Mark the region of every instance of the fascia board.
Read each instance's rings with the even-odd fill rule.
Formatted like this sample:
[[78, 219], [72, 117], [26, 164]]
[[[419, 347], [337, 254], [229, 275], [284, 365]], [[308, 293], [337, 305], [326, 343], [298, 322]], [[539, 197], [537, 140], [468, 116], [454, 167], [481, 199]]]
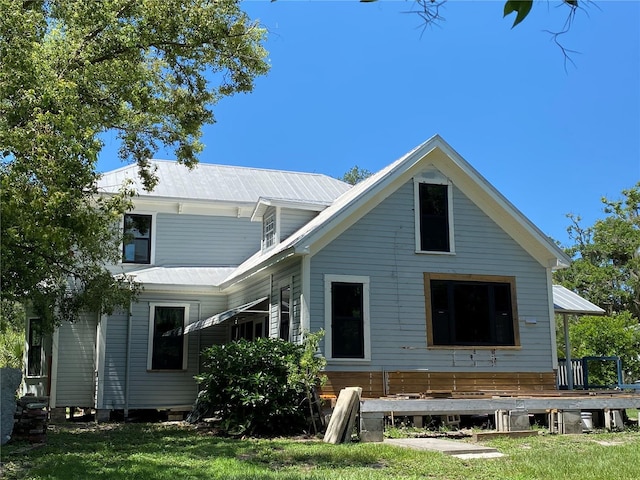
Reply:
[[235, 285], [263, 271], [284, 260], [296, 255], [296, 253], [293, 247], [289, 247], [271, 256], [266, 257], [264, 260], [258, 262], [254, 265], [237, 275], [235, 273], [229, 276], [227, 280], [223, 281], [219, 286], [220, 290], [225, 293]]
[[454, 161], [446, 161], [446, 158], [435, 156], [434, 160], [441, 160], [434, 165], [443, 173], [451, 178], [464, 194], [468, 196], [472, 201], [542, 265], [546, 268], [568, 266], [572, 260], [550, 239], [518, 209], [452, 148], [444, 142], [441, 148], [442, 154]]
[[217, 295], [226, 295], [221, 292], [221, 288], [217, 286], [199, 285], [183, 285], [165, 284], [141, 283], [145, 293], [153, 292], [156, 293], [160, 292], [165, 293], [191, 293]]

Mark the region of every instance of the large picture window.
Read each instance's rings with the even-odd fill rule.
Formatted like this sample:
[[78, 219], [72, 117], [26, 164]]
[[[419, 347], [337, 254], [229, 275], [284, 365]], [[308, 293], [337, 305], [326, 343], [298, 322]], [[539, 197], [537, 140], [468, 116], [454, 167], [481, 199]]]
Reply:
[[517, 321], [515, 277], [436, 274], [425, 274], [425, 288], [428, 346], [497, 347], [519, 346], [519, 339]]
[[152, 215], [129, 214], [125, 214], [124, 219], [123, 254], [123, 263], [132, 263], [147, 264], [151, 263], [151, 249]]
[[185, 322], [188, 317], [188, 305], [173, 305], [151, 304], [150, 311], [150, 321], [148, 370], [182, 370], [186, 369], [187, 350], [186, 337], [184, 333]]
[[326, 275], [325, 280], [325, 288], [326, 300], [325, 304], [327, 337], [326, 356], [331, 359], [356, 360], [370, 360], [369, 315], [369, 278], [365, 277], [334, 275]]

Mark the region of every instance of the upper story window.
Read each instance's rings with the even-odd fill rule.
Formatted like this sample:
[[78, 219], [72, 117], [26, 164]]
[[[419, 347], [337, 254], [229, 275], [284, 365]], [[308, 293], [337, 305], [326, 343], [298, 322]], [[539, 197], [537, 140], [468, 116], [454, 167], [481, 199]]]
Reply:
[[147, 264], [151, 263], [151, 253], [152, 215], [129, 214], [125, 214], [124, 219], [123, 254], [123, 263], [132, 263]]
[[431, 274], [425, 273], [425, 285], [427, 320], [427, 342], [429, 346], [499, 347], [520, 345], [517, 321], [515, 277], [442, 274]]
[[358, 360], [370, 360], [369, 281], [369, 277], [359, 276], [333, 275], [325, 275], [325, 325], [327, 333], [325, 343], [325, 354], [328, 359], [349, 361]]
[[454, 251], [453, 244], [453, 229], [451, 197], [451, 186], [447, 181], [435, 183], [417, 180], [415, 184], [416, 210], [416, 248], [418, 252], [450, 253]]
[[147, 365], [148, 370], [186, 370], [187, 356], [187, 338], [184, 334], [185, 323], [188, 318], [189, 306], [185, 304], [150, 304], [149, 343]]
[[263, 248], [265, 249], [275, 245], [276, 241], [276, 212], [272, 212], [263, 218]]

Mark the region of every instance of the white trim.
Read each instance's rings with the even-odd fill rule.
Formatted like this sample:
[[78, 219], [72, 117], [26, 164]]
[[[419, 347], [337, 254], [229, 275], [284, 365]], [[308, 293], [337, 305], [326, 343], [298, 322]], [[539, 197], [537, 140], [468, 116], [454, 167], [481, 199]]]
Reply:
[[[178, 371], [186, 371], [188, 367], [187, 365], [188, 353], [188, 337], [184, 333], [184, 329], [189, 323], [189, 311], [190, 303], [153, 302], [149, 302], [149, 326], [148, 339], [147, 362], [147, 371], [159, 371], [163, 372]], [[168, 369], [156, 370], [152, 369], [153, 345], [153, 334], [155, 322], [155, 307], [180, 307], [184, 308], [183, 327], [183, 351], [182, 368], [178, 370], [166, 370]]]
[[[414, 212], [415, 252], [421, 254], [455, 255], [455, 250], [454, 224], [453, 207], [453, 182], [436, 169], [429, 169], [414, 178]], [[447, 196], [449, 247], [449, 251], [427, 251], [421, 249], [421, 224], [420, 195], [419, 190], [421, 184], [443, 185], [447, 187]]]
[[[371, 361], [370, 319], [370, 276], [364, 276], [346, 275], [324, 274], [324, 290], [325, 338], [325, 356], [327, 360], [332, 363], [359, 363]], [[364, 347], [364, 354], [363, 358], [333, 358], [332, 353], [332, 316], [331, 307], [332, 303], [331, 288], [333, 282], [356, 283], [363, 284], [363, 325]]]
[[283, 280], [280, 280], [277, 284], [277, 303], [276, 307], [277, 317], [276, 327], [277, 333], [276, 338], [280, 338], [281, 320], [281, 290], [288, 286], [290, 295], [289, 300], [289, 335], [286, 340], [291, 342], [293, 333], [292, 329], [293, 321], [293, 276], [290, 276]]
[[311, 290], [310, 286], [311, 280], [311, 258], [308, 254], [302, 257], [301, 268], [301, 284], [300, 307], [300, 324], [301, 334], [304, 338], [304, 334], [310, 332], [311, 328], [310, 321], [310, 306]]
[[549, 325], [551, 341], [552, 368], [557, 371], [558, 367], [557, 343], [556, 334], [556, 323], [554, 306], [553, 295], [553, 279], [552, 275], [553, 271], [551, 267], [546, 268], [548, 302], [549, 304]]
[[108, 315], [102, 315], [98, 321], [96, 337], [96, 372], [97, 380], [95, 388], [95, 408], [101, 409], [104, 408], [104, 393], [106, 344]]
[[58, 357], [59, 335], [60, 327], [56, 327], [53, 334], [52, 338], [51, 357], [51, 377], [50, 381], [49, 402], [49, 406], [52, 408], [56, 408], [57, 394], [57, 387], [58, 365]]
[[125, 215], [140, 215], [151, 216], [151, 233], [150, 259], [149, 263], [124, 262], [122, 261], [123, 245], [122, 239], [119, 246], [120, 252], [120, 260], [117, 265], [130, 266], [151, 266], [155, 265], [156, 245], [157, 212], [142, 210], [133, 210], [125, 213], [121, 218], [120, 223], [121, 237], [124, 238], [124, 219]]

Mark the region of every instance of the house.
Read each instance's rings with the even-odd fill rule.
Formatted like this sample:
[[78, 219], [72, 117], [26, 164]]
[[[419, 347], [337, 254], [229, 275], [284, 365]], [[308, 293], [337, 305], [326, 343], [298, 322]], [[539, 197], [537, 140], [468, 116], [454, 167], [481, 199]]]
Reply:
[[[193, 377], [200, 369], [199, 352], [208, 345], [269, 335], [299, 343], [305, 331], [325, 330], [321, 349], [327, 360], [325, 394], [337, 394], [341, 387], [359, 385], [368, 398], [394, 393], [442, 390], [465, 392], [555, 390], [557, 365], [551, 272], [570, 263], [565, 254], [440, 137], [436, 135], [374, 175], [353, 187], [323, 175], [201, 164], [192, 171], [172, 162], [154, 161], [160, 181], [153, 193], [142, 192], [135, 200], [135, 209], [124, 217], [123, 262], [112, 270], [133, 275], [145, 288], [138, 301], [127, 310], [110, 316], [88, 315], [80, 322], [59, 327], [48, 345], [37, 334], [38, 319], [30, 319], [28, 362], [27, 390], [50, 395], [51, 407], [83, 406], [96, 408], [102, 417], [112, 410], [151, 409], [188, 410], [199, 388]], [[105, 195], [115, 191], [126, 178], [139, 182], [133, 166], [106, 173], [100, 183]]]

